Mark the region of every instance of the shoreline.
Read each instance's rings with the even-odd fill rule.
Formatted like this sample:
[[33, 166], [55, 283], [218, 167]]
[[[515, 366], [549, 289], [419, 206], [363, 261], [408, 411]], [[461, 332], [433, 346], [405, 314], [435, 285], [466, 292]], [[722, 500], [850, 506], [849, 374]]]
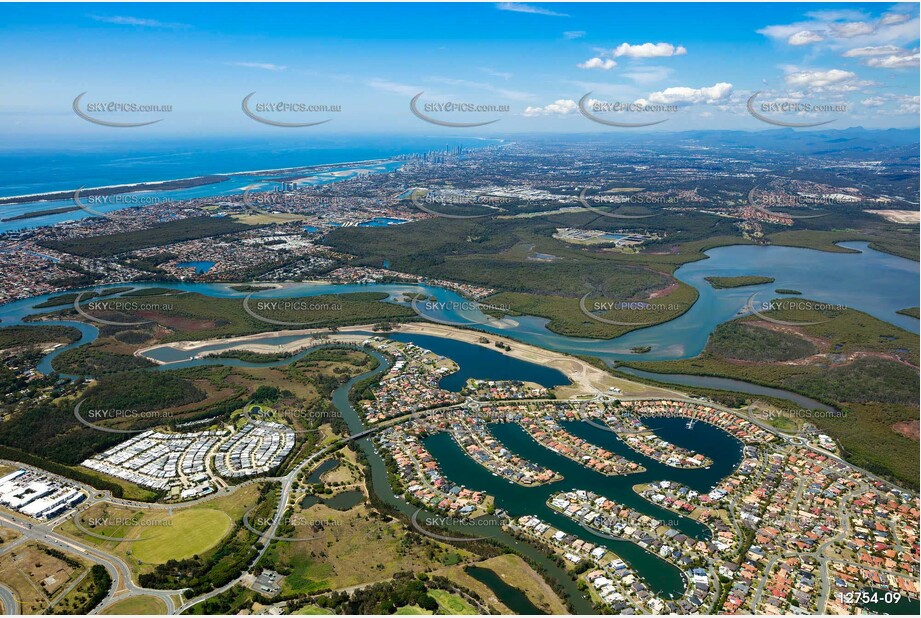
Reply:
[[[589, 399], [612, 394], [611, 388], [620, 388], [619, 397], [672, 397], [676, 392], [667, 388], [649, 385], [612, 375], [577, 357], [527, 344], [503, 336], [430, 323], [408, 322], [389, 332], [372, 332], [372, 325], [360, 325], [340, 327], [330, 340], [348, 343], [360, 342], [372, 336], [386, 337], [393, 333], [427, 335], [469, 343], [520, 360], [556, 369], [569, 380], [571, 384], [555, 387], [560, 397]], [[211, 352], [201, 355], [195, 351], [218, 344], [226, 344], [220, 352], [232, 350], [244, 350], [263, 353], [290, 353], [325, 342], [312, 340], [317, 334], [330, 334], [328, 329], [294, 329], [257, 333], [230, 338], [166, 343], [139, 349], [133, 354], [163, 366], [188, 361], [188, 358], [164, 363], [146, 355], [152, 350], [166, 348], [188, 353], [196, 359], [206, 358]], [[298, 336], [294, 341], [278, 344], [251, 342], [268, 337], [285, 337]], [[495, 347], [497, 340], [509, 346], [511, 351]], [[489, 340], [487, 344], [480, 341], [481, 336]]]
[[0, 196], [0, 205], [38, 203], [57, 200], [56, 196], [60, 194], [71, 194], [78, 190], [85, 193], [102, 190], [123, 189], [135, 189], [135, 191], [122, 191], [122, 193], [131, 192], [139, 192], [156, 190], [158, 185], [196, 180], [200, 178], [246, 176], [244, 175], [279, 173], [297, 170], [306, 170], [319, 168], [395, 162], [392, 158], [381, 158], [291, 167], [227, 172], [219, 172], [179, 178], [151, 181], [139, 181], [139, 182], [55, 190], [36, 193], [5, 196]]

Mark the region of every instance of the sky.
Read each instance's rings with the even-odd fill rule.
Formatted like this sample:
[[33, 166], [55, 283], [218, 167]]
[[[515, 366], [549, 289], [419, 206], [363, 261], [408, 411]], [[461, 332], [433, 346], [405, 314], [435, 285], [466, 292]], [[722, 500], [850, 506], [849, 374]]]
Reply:
[[[829, 122], [822, 129], [917, 127], [919, 123], [919, 21], [917, 4], [811, 3], [691, 3], [262, 4], [0, 4], [0, 134], [14, 141], [107, 138], [127, 131], [134, 137], [368, 134], [491, 135], [531, 132], [592, 133], [645, 130], [680, 131], [703, 129], [764, 130], [780, 126], [752, 116], [749, 105], [763, 117], [789, 123]], [[154, 111], [111, 111], [109, 103], [161, 106]], [[105, 127], [95, 121], [128, 123], [159, 122], [138, 127]], [[625, 128], [591, 120], [583, 112], [613, 123], [651, 125]], [[88, 119], [74, 112], [74, 98], [85, 93], [76, 106]], [[268, 105], [282, 103], [289, 109], [278, 111]], [[313, 125], [286, 128], [278, 123]]]

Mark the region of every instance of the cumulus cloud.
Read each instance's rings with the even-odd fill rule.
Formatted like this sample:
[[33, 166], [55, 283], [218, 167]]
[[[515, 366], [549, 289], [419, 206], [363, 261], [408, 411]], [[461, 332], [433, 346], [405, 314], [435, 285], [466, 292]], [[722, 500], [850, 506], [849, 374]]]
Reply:
[[801, 46], [819, 42], [824, 40], [824, 36], [817, 32], [809, 30], [803, 30], [793, 34], [787, 39], [787, 43], [793, 46]]
[[[834, 49], [846, 49], [854, 47], [888, 44], [908, 44], [918, 39], [918, 31], [921, 24], [916, 14], [901, 12], [886, 13], [875, 19], [861, 11], [845, 10], [813, 11], [807, 14], [809, 19], [789, 24], [770, 25], [760, 29], [756, 32], [773, 39], [793, 46], [820, 43]], [[822, 38], [816, 41], [817, 36]]]
[[649, 94], [648, 100], [640, 100], [639, 103], [677, 104], [698, 104], [702, 103], [711, 104], [724, 102], [728, 100], [732, 93], [733, 87], [731, 83], [721, 82], [712, 86], [699, 88], [681, 87], [671, 87], [664, 90]]
[[577, 65], [579, 68], [586, 69], [594, 69], [609, 70], [617, 66], [617, 62], [609, 58], [594, 57], [586, 61]]
[[861, 105], [868, 107], [880, 107], [885, 105], [886, 101], [881, 97], [870, 97], [861, 101]]
[[529, 106], [524, 110], [523, 115], [529, 117], [555, 115], [568, 115], [578, 111], [578, 105], [573, 99], [559, 99], [554, 102], [545, 106]]
[[667, 57], [686, 54], [687, 50], [682, 46], [677, 46], [667, 43], [662, 42], [658, 43], [645, 43], [636, 45], [632, 45], [628, 43], [623, 43], [613, 50], [613, 57], [619, 57], [624, 56], [634, 58], [642, 58]]
[[918, 114], [921, 110], [921, 96], [902, 95], [896, 98], [899, 102], [899, 106], [896, 110], [896, 113], [905, 114]]

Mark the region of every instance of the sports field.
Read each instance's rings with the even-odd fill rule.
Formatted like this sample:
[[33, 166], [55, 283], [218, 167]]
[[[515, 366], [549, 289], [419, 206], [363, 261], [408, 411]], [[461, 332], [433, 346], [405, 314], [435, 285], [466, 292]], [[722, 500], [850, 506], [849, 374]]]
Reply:
[[170, 526], [157, 527], [149, 536], [133, 544], [131, 548], [133, 556], [144, 563], [161, 564], [171, 559], [180, 560], [201, 554], [215, 546], [227, 535], [232, 525], [232, 520], [226, 513], [213, 509], [194, 508], [178, 512], [172, 517]]

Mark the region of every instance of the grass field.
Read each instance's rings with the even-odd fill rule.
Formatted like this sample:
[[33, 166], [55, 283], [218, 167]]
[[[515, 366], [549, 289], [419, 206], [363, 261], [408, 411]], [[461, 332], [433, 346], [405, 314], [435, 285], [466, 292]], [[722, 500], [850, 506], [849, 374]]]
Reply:
[[161, 564], [171, 559], [180, 560], [201, 554], [218, 544], [231, 529], [232, 521], [228, 515], [221, 511], [213, 509], [189, 509], [177, 513], [171, 518], [172, 526], [158, 527], [146, 538], [133, 544], [132, 553], [138, 559], [146, 563]]
[[471, 615], [477, 613], [474, 607], [458, 595], [442, 590], [433, 589], [427, 593], [438, 602], [441, 612], [450, 615]]
[[110, 605], [100, 613], [103, 615], [161, 615], [166, 613], [166, 606], [160, 599], [150, 596], [137, 596], [118, 601]]

